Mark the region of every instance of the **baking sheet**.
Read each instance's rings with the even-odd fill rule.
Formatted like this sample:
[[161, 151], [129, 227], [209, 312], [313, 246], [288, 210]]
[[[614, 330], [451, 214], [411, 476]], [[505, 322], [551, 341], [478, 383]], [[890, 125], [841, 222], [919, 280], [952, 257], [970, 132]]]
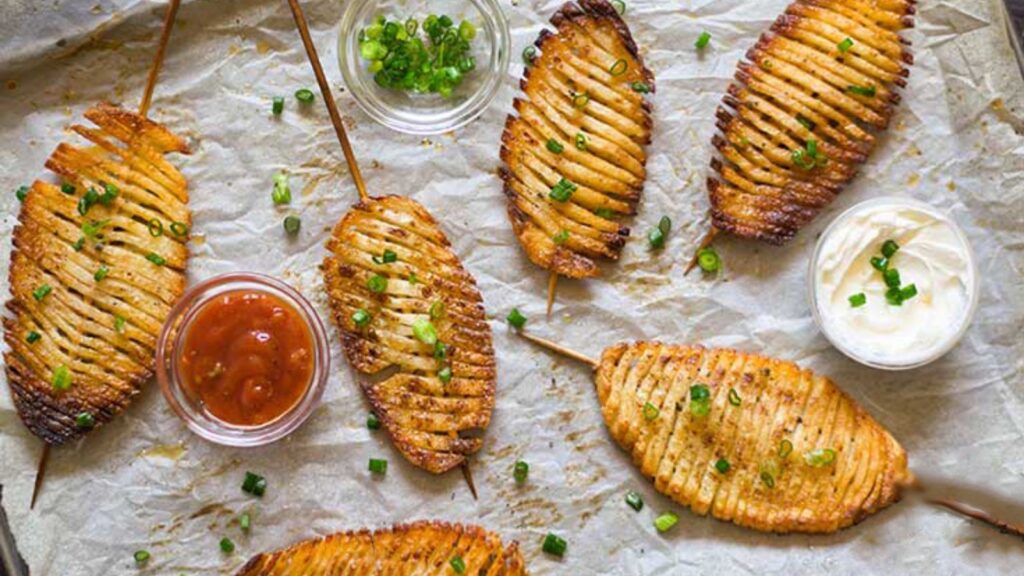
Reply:
[[[435, 214], [484, 294], [499, 356], [498, 401], [483, 451], [473, 460], [480, 501], [473, 501], [458, 472], [435, 478], [408, 465], [382, 434], [365, 429], [367, 408], [331, 330], [333, 367], [324, 404], [300, 430], [274, 446], [244, 450], [219, 447], [196, 438], [171, 414], [153, 383], [121, 418], [78, 444], [54, 452], [44, 493], [33, 512], [28, 507], [40, 444], [20, 423], [5, 386], [0, 387], [0, 485], [14, 535], [33, 574], [219, 574], [236, 569], [250, 555], [323, 533], [428, 518], [478, 523], [520, 543], [535, 574], [715, 574], [1012, 573], [1024, 560], [1021, 543], [947, 513], [907, 501], [833, 536], [779, 536], [759, 534], [688, 513], [655, 492], [605, 433], [587, 369], [533, 348], [509, 333], [502, 318], [515, 305], [530, 317], [529, 328], [593, 356], [617, 340], [647, 338], [735, 347], [791, 359], [835, 378], [906, 446], [914, 470], [926, 480], [1023, 520], [1024, 512], [1010, 502], [1024, 493], [1024, 280], [1024, 138], [1013, 129], [1020, 126], [1022, 89], [998, 4], [973, 0], [921, 1], [913, 39], [916, 60], [902, 106], [863, 175], [817, 220], [781, 250], [725, 238], [717, 242], [726, 269], [715, 279], [681, 275], [692, 248], [706, 227], [706, 177], [715, 108], [741, 54], [785, 7], [785, 0], [630, 1], [626, 17], [658, 82], [649, 178], [633, 236], [619, 264], [607, 267], [604, 280], [560, 283], [554, 317], [543, 320], [546, 274], [528, 263], [510, 231], [495, 170], [501, 129], [521, 72], [517, 54], [532, 40], [559, 2], [501, 2], [513, 28], [513, 64], [503, 90], [483, 118], [452, 134], [427, 138], [400, 135], [373, 124], [342, 88], [334, 50], [341, 1], [303, 3], [371, 192], [411, 195]], [[195, 220], [190, 282], [237, 269], [275, 274], [302, 290], [327, 318], [319, 273], [327, 230], [357, 197], [322, 104], [300, 111], [290, 97], [281, 118], [270, 117], [270, 98], [315, 84], [284, 1], [195, 1], [181, 7], [151, 115], [191, 141], [195, 154], [174, 159], [189, 179]], [[933, 365], [907, 373], [886, 373], [858, 366], [831, 348], [812, 323], [805, 294], [806, 266], [816, 236], [841, 209], [868, 197], [896, 194], [919, 198], [949, 212], [965, 229], [978, 255], [983, 282], [979, 313], [961, 346]], [[161, 24], [163, 4], [133, 0], [41, 3], [7, 0], [0, 7], [0, 183], [0, 265], [6, 271], [17, 206], [13, 189], [45, 174], [42, 164], [69, 125], [99, 99], [136, 107]], [[281, 168], [291, 172], [295, 199], [288, 211], [272, 206], [270, 175]], [[648, 253], [643, 234], [667, 213], [676, 225], [664, 252]], [[263, 473], [271, 485], [263, 500], [252, 499], [238, 489], [246, 469]], [[549, 530], [566, 537], [570, 549], [561, 562], [540, 553], [540, 541]], [[652, 518], [669, 509], [681, 514], [680, 524], [667, 536], [654, 533]], [[279, 223], [292, 210], [304, 219], [298, 239], [285, 239]], [[521, 457], [531, 464], [530, 482], [518, 488], [511, 478], [512, 463]], [[371, 456], [390, 460], [386, 478], [372, 479], [365, 466]], [[638, 514], [622, 501], [628, 489], [640, 491], [648, 505]], [[703, 29], [713, 34], [710, 48], [698, 56], [691, 45]], [[153, 554], [146, 570], [135, 568], [131, 553], [144, 548]], [[243, 536], [233, 518], [251, 511], [255, 528]], [[234, 539], [238, 550], [228, 557], [217, 547], [223, 535]]]

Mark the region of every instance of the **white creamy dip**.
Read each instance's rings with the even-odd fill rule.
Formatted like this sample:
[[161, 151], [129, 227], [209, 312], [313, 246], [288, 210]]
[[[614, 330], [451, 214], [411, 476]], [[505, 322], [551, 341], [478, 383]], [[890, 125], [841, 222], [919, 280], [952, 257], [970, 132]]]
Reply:
[[[820, 325], [826, 336], [842, 351], [856, 360], [872, 365], [891, 368], [911, 367], [936, 359], [955, 345], [972, 316], [977, 289], [977, 280], [971, 250], [961, 231], [946, 217], [926, 205], [910, 200], [894, 198], [868, 201], [855, 206], [838, 217], [821, 238], [812, 266], [814, 301]], [[916, 285], [917, 295], [898, 306], [888, 303], [885, 295], [888, 288], [881, 273], [871, 265], [871, 257], [881, 256], [883, 242], [894, 240], [900, 248], [890, 260], [888, 267], [898, 269], [903, 286]], [[863, 293], [867, 302], [858, 308], [851, 305], [850, 296]]]

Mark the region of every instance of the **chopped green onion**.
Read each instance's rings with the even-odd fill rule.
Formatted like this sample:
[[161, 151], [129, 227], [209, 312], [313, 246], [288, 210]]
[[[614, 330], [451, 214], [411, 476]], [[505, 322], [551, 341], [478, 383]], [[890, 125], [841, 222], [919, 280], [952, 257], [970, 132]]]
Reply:
[[899, 250], [900, 246], [893, 240], [889, 239], [883, 243], [881, 251], [883, 255], [886, 259], [891, 259], [895, 253]]
[[877, 92], [876, 86], [868, 86], [868, 87], [857, 85], [849, 85], [847, 88], [848, 91], [855, 94], [867, 97], [875, 97]]
[[736, 406], [740, 406], [742, 402], [741, 398], [735, 388], [730, 388], [728, 395], [728, 400], [731, 405]]
[[56, 367], [53, 372], [51, 382], [53, 389], [60, 391], [65, 391], [71, 388], [72, 380], [70, 370], [63, 364]]
[[43, 284], [34, 289], [32, 293], [33, 297], [37, 302], [41, 302], [44, 298], [52, 292], [51, 286], [47, 284]]
[[793, 163], [799, 168], [805, 170], [809, 170], [827, 165], [828, 159], [823, 153], [818, 151], [816, 139], [811, 138], [806, 141], [805, 148], [794, 149], [791, 154]]
[[154, 237], [158, 237], [163, 235], [163, 224], [158, 218], [153, 218], [148, 221], [147, 225], [150, 235]]
[[101, 265], [94, 274], [94, 280], [97, 282], [102, 281], [109, 273], [109, 269], [106, 265]]
[[433, 356], [437, 361], [442, 362], [446, 359], [447, 355], [447, 350], [448, 348], [446, 344], [439, 340], [437, 340], [434, 345], [434, 349]]
[[40, 340], [42, 336], [38, 332], [34, 331], [30, 331], [26, 337], [26, 343], [32, 344]]
[[104, 189], [104, 193], [98, 197], [98, 201], [105, 206], [111, 205], [114, 199], [116, 199], [119, 195], [119, 191], [118, 187], [112, 184], [104, 182], [101, 184]]
[[657, 419], [660, 414], [660, 410], [656, 406], [650, 402], [646, 402], [643, 407], [643, 415], [646, 421], [651, 421]]
[[665, 241], [665, 235], [660, 228], [654, 227], [648, 231], [647, 238], [651, 249], [660, 249], [664, 247]]
[[763, 483], [770, 489], [775, 487], [775, 478], [770, 472], [766, 470], [762, 470], [760, 473], [760, 478]]
[[418, 283], [418, 279], [415, 273], [416, 272], [410, 272], [410, 273], [407, 278], [407, 282], [414, 285]]
[[23, 186], [19, 187], [16, 191], [16, 196], [19, 201], [23, 203], [26, 198], [30, 190], [28, 186]]
[[287, 174], [282, 171], [274, 172], [272, 177], [273, 181], [272, 200], [275, 205], [281, 205], [290, 203], [292, 198]]
[[74, 251], [79, 252], [84, 248], [85, 240], [85, 236], [81, 237], [75, 242], [71, 245]]
[[251, 515], [247, 512], [243, 512], [239, 518], [239, 525], [241, 530], [248, 532], [251, 528]]
[[889, 259], [875, 256], [870, 259], [871, 266], [877, 270], [884, 273], [884, 272], [888, 267], [888, 260]]
[[883, 273], [883, 278], [886, 285], [890, 288], [897, 288], [901, 285], [901, 281], [900, 274], [898, 270], [894, 268], [887, 268]]
[[377, 264], [386, 264], [393, 263], [397, 261], [397, 254], [393, 251], [389, 249], [385, 249], [380, 257], [375, 255], [371, 257], [372, 261]]
[[719, 271], [721, 267], [721, 261], [719, 256], [715, 250], [709, 247], [699, 250], [698, 255], [698, 265], [704, 272], [713, 273]]
[[731, 465], [729, 461], [723, 458], [719, 458], [716, 462], [714, 466], [719, 473], [724, 474], [728, 472], [731, 468]]
[[529, 467], [528, 463], [522, 460], [517, 460], [514, 465], [513, 474], [515, 481], [520, 484], [526, 481], [529, 473]]
[[137, 565], [141, 565], [147, 563], [151, 556], [149, 552], [145, 550], [139, 550], [133, 553], [133, 558]]
[[80, 215], [84, 216], [91, 207], [96, 204], [99, 198], [99, 195], [94, 187], [89, 187], [83, 196], [79, 201], [77, 208]]
[[583, 92], [585, 93], [577, 93], [572, 96], [572, 103], [575, 108], [582, 109], [589, 103], [590, 99], [589, 93]]
[[783, 439], [780, 444], [778, 455], [781, 458], [786, 458], [793, 450], [793, 445], [791, 441], [787, 439]]
[[126, 322], [126, 318], [119, 316], [115, 316], [114, 324], [114, 328], [117, 333], [124, 333], [125, 326]]
[[622, 0], [611, 0], [611, 5], [615, 8], [619, 15], [623, 15], [626, 10], [626, 3]]
[[86, 412], [82, 412], [77, 414], [75, 419], [76, 423], [76, 427], [80, 429], [92, 429], [95, 425], [95, 419], [92, 413]]
[[893, 287], [886, 290], [885, 297], [888, 304], [896, 306], [902, 306], [903, 301], [901, 289], [898, 287]]
[[520, 312], [518, 308], [513, 308], [507, 316], [506, 319], [508, 323], [518, 330], [523, 328], [527, 321], [527, 317]]
[[76, 191], [76, 187], [69, 183], [63, 183], [61, 187], [61, 191], [65, 194], [69, 195], [73, 195]]
[[424, 318], [418, 318], [413, 324], [412, 329], [415, 337], [420, 341], [425, 344], [432, 346], [437, 342], [437, 334], [436, 329], [430, 321]]
[[846, 53], [854, 44], [853, 40], [848, 37], [842, 41], [837, 44], [837, 49], [842, 53]]
[[279, 115], [283, 112], [285, 101], [284, 97], [278, 96], [274, 96], [272, 102], [272, 111], [273, 115]]
[[449, 383], [453, 376], [452, 370], [450, 366], [446, 366], [438, 371], [438, 378], [445, 384]]
[[825, 449], [817, 449], [806, 452], [804, 455], [805, 462], [812, 467], [822, 467], [834, 463], [837, 453], [832, 449], [827, 448]]
[[631, 84], [632, 90], [638, 93], [645, 94], [650, 93], [651, 89], [650, 85], [644, 82], [636, 81]]
[[458, 31], [461, 39], [468, 42], [474, 39], [476, 35], [476, 27], [470, 22], [465, 20], [460, 23]]
[[81, 230], [84, 236], [91, 239], [101, 237], [100, 232], [103, 228], [109, 224], [109, 220], [95, 221], [88, 222], [83, 222], [81, 226]]
[[612, 76], [619, 76], [623, 74], [627, 71], [628, 67], [628, 63], [623, 59], [619, 59], [610, 67], [609, 72]]
[[705, 417], [710, 411], [710, 390], [706, 385], [700, 384], [690, 386], [690, 410], [693, 415], [699, 417]]
[[146, 259], [158, 266], [163, 266], [166, 262], [164, 258], [157, 254], [153, 253], [148, 253]]
[[638, 492], [630, 490], [625, 495], [625, 502], [636, 511], [640, 511], [643, 507], [644, 503], [641, 495]]
[[442, 318], [445, 314], [446, 310], [446, 305], [442, 300], [438, 300], [433, 303], [429, 309], [429, 314], [432, 319], [438, 319]]
[[553, 235], [552, 240], [555, 244], [563, 244], [570, 238], [570, 234], [568, 230], [564, 229]]
[[916, 286], [914, 283], [908, 285], [901, 288], [900, 293], [901, 300], [905, 301], [915, 297], [918, 293]]
[[556, 185], [551, 188], [549, 194], [549, 198], [558, 202], [567, 202], [575, 191], [577, 190], [577, 186], [563, 177], [559, 181]]
[[528, 66], [532, 65], [537, 53], [536, 46], [530, 45], [525, 47], [522, 53], [522, 57], [524, 64]]
[[224, 537], [219, 541], [219, 546], [222, 552], [226, 554], [230, 554], [234, 552], [235, 549], [235, 545], [231, 539]]
[[295, 91], [295, 97], [300, 103], [305, 104], [311, 104], [314, 100], [314, 94], [311, 90], [304, 88]]
[[672, 528], [678, 523], [679, 519], [677, 514], [671, 512], [667, 512], [658, 516], [654, 521], [654, 525], [658, 532], [662, 533], [666, 532]]
[[585, 151], [588, 149], [588, 139], [586, 135], [579, 131], [575, 136], [575, 145], [578, 150]]
[[553, 153], [558, 154], [562, 153], [564, 149], [563, 145], [556, 140], [552, 138], [547, 140], [546, 145], [547, 150]]
[[612, 219], [615, 217], [615, 213], [613, 210], [606, 208], [598, 208], [593, 212], [598, 216], [605, 219]]
[[804, 126], [808, 131], [813, 131], [816, 125], [813, 122], [802, 115], [798, 114], [796, 117], [797, 122]]
[[245, 492], [261, 498], [266, 491], [267, 485], [265, 478], [257, 474], [247, 471], [241, 488]]
[[293, 235], [297, 234], [300, 229], [301, 225], [301, 219], [297, 216], [293, 215], [289, 215], [284, 218], [283, 225], [284, 229], [288, 234]]
[[353, 312], [351, 316], [352, 321], [356, 326], [361, 327], [368, 325], [372, 318], [370, 314], [367, 310], [360, 308]]
[[456, 556], [450, 559], [449, 563], [453, 571], [457, 574], [461, 574], [465, 573], [466, 567], [465, 561], [463, 560], [461, 556]]
[[552, 533], [548, 533], [543, 541], [542, 550], [546, 553], [559, 557], [563, 556], [567, 549], [567, 542], [562, 538]]
[[385, 474], [387, 470], [387, 460], [381, 459], [374, 459], [369, 459], [368, 470], [373, 473], [378, 474]]
[[852, 308], [857, 308], [865, 305], [867, 300], [865, 293], [857, 293], [849, 296], [848, 300]]
[[181, 222], [172, 222], [170, 225], [170, 229], [173, 234], [178, 237], [182, 237], [186, 236], [189, 232], [189, 227]]
[[385, 292], [388, 284], [388, 278], [381, 275], [375, 274], [368, 279], [367, 283], [367, 287], [371, 292], [379, 294]]
[[704, 30], [699, 36], [695, 43], [695, 47], [699, 50], [706, 48], [709, 43], [711, 39], [711, 34]]

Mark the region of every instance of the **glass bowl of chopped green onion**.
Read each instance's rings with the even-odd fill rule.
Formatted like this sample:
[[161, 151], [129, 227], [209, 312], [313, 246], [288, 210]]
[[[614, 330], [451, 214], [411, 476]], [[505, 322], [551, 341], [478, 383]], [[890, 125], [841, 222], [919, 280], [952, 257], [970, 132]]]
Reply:
[[419, 0], [352, 0], [346, 3], [342, 16], [338, 44], [339, 66], [346, 85], [361, 108], [378, 123], [401, 132], [422, 135], [443, 133], [463, 126], [481, 115], [498, 92], [509, 65], [510, 37], [506, 17], [496, 0]]

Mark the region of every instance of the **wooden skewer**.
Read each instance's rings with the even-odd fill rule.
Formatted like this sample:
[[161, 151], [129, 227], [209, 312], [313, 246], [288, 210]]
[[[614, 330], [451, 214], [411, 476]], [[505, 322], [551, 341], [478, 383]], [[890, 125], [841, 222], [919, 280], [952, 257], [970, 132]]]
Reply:
[[553, 271], [550, 274], [548, 283], [547, 302], [546, 314], [548, 318], [550, 318], [555, 298], [558, 278], [558, 274]]
[[288, 0], [294, 19], [313, 70], [322, 96], [328, 109], [329, 114], [355, 184], [361, 201], [368, 201], [369, 197], [362, 176], [342, 122], [341, 117], [336, 105], [309, 32], [307, 23], [298, 0]]
[[[927, 503], [937, 506], [942, 507], [966, 517], [982, 522], [998, 530], [1002, 533], [1024, 538], [1024, 526], [1016, 525], [999, 519], [985, 512], [951, 499], [933, 497], [924, 499]], [[583, 354], [565, 347], [559, 344], [523, 331], [518, 331], [521, 337], [542, 347], [567, 357], [587, 364], [595, 369], [599, 366], [598, 361]], [[923, 486], [918, 482], [908, 487], [919, 491], [924, 491]]]
[[466, 482], [472, 495], [474, 500], [478, 500], [478, 496], [472, 474], [470, 464], [470, 460], [466, 459], [461, 466], [464, 479]]
[[[181, 0], [170, 0], [165, 16], [163, 25], [156, 52], [149, 71], [138, 113], [143, 117], [147, 116], [151, 103], [154, 90], [164, 58], [171, 33]], [[29, 509], [33, 509], [44, 483], [51, 445], [44, 442], [44, 447], [39, 462]]]
[[697, 265], [700, 251], [708, 247], [714, 239], [718, 232], [718, 228], [711, 227], [704, 237], [699, 245], [695, 250], [691, 259], [687, 267], [684, 272], [684, 276], [686, 275]]

